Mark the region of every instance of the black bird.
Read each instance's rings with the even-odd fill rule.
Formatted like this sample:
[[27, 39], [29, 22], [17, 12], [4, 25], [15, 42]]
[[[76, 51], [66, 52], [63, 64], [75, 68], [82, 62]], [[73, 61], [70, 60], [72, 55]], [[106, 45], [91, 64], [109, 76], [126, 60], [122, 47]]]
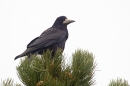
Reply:
[[52, 56], [53, 56], [58, 48], [62, 49], [63, 51], [65, 46], [66, 41], [68, 38], [68, 34], [67, 25], [73, 22], [76, 22], [73, 20], [68, 20], [66, 16], [61, 16], [57, 18], [52, 26], [53, 27], [51, 27], [46, 30], [38, 37], [37, 37], [30, 42], [27, 46], [27, 49], [21, 54], [15, 57], [14, 60], [15, 60], [21, 57], [25, 56], [29, 56], [31, 54], [40, 54], [40, 56], [43, 52], [44, 51], [48, 50], [46, 49], [52, 50]]

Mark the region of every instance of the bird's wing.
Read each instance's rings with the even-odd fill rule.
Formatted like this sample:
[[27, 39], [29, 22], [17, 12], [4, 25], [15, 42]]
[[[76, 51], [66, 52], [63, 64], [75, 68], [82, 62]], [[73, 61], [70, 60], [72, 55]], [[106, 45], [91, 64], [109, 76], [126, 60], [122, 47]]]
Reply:
[[36, 40], [40, 37], [37, 37], [33, 39], [27, 46], [27, 48]]
[[45, 31], [38, 37], [32, 40], [27, 46], [27, 48], [33, 48], [38, 49], [42, 47], [42, 48], [50, 46], [56, 43], [60, 43], [61, 41], [65, 39], [66, 33], [65, 31], [55, 28], [50, 28]]

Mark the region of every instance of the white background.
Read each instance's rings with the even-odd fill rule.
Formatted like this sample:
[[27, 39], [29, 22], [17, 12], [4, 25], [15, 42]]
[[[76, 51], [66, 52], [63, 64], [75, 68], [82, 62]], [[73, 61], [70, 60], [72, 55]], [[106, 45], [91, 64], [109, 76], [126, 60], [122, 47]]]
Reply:
[[107, 86], [110, 80], [119, 77], [128, 80], [130, 84], [130, 80], [130, 43], [130, 0], [0, 0], [0, 79], [5, 79], [9, 77], [14, 79], [16, 82], [20, 82], [17, 76], [15, 67], [19, 64], [20, 59], [14, 61], [14, 57], [21, 53], [26, 49], [26, 45], [34, 38], [38, 36], [46, 29], [50, 27], [54, 22], [57, 17], [64, 15], [68, 17], [68, 19], [74, 19], [76, 22], [68, 26], [69, 38], [66, 43], [66, 47], [64, 52], [68, 57], [68, 62], [71, 58], [70, 57], [72, 53], [76, 49], [80, 48], [91, 52], [95, 55], [95, 59], [98, 63], [97, 70], [101, 70], [95, 73], [96, 85], [94, 86]]

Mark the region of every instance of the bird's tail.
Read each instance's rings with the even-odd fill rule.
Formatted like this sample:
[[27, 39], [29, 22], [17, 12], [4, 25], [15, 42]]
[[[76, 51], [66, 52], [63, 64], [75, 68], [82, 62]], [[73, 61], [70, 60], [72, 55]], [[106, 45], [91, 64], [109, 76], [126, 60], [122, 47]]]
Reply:
[[21, 57], [20, 55], [19, 55], [15, 57], [14, 60], [15, 60]]

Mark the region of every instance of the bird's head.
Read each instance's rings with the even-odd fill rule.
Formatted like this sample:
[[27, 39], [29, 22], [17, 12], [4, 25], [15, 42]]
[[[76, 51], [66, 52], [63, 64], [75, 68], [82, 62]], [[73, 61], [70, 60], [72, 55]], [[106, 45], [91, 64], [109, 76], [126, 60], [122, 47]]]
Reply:
[[61, 17], [58, 17], [55, 21], [53, 25], [53, 27], [67, 27], [68, 24], [75, 22], [74, 20], [70, 20], [66, 18], [68, 17], [64, 16], [59, 16]]

